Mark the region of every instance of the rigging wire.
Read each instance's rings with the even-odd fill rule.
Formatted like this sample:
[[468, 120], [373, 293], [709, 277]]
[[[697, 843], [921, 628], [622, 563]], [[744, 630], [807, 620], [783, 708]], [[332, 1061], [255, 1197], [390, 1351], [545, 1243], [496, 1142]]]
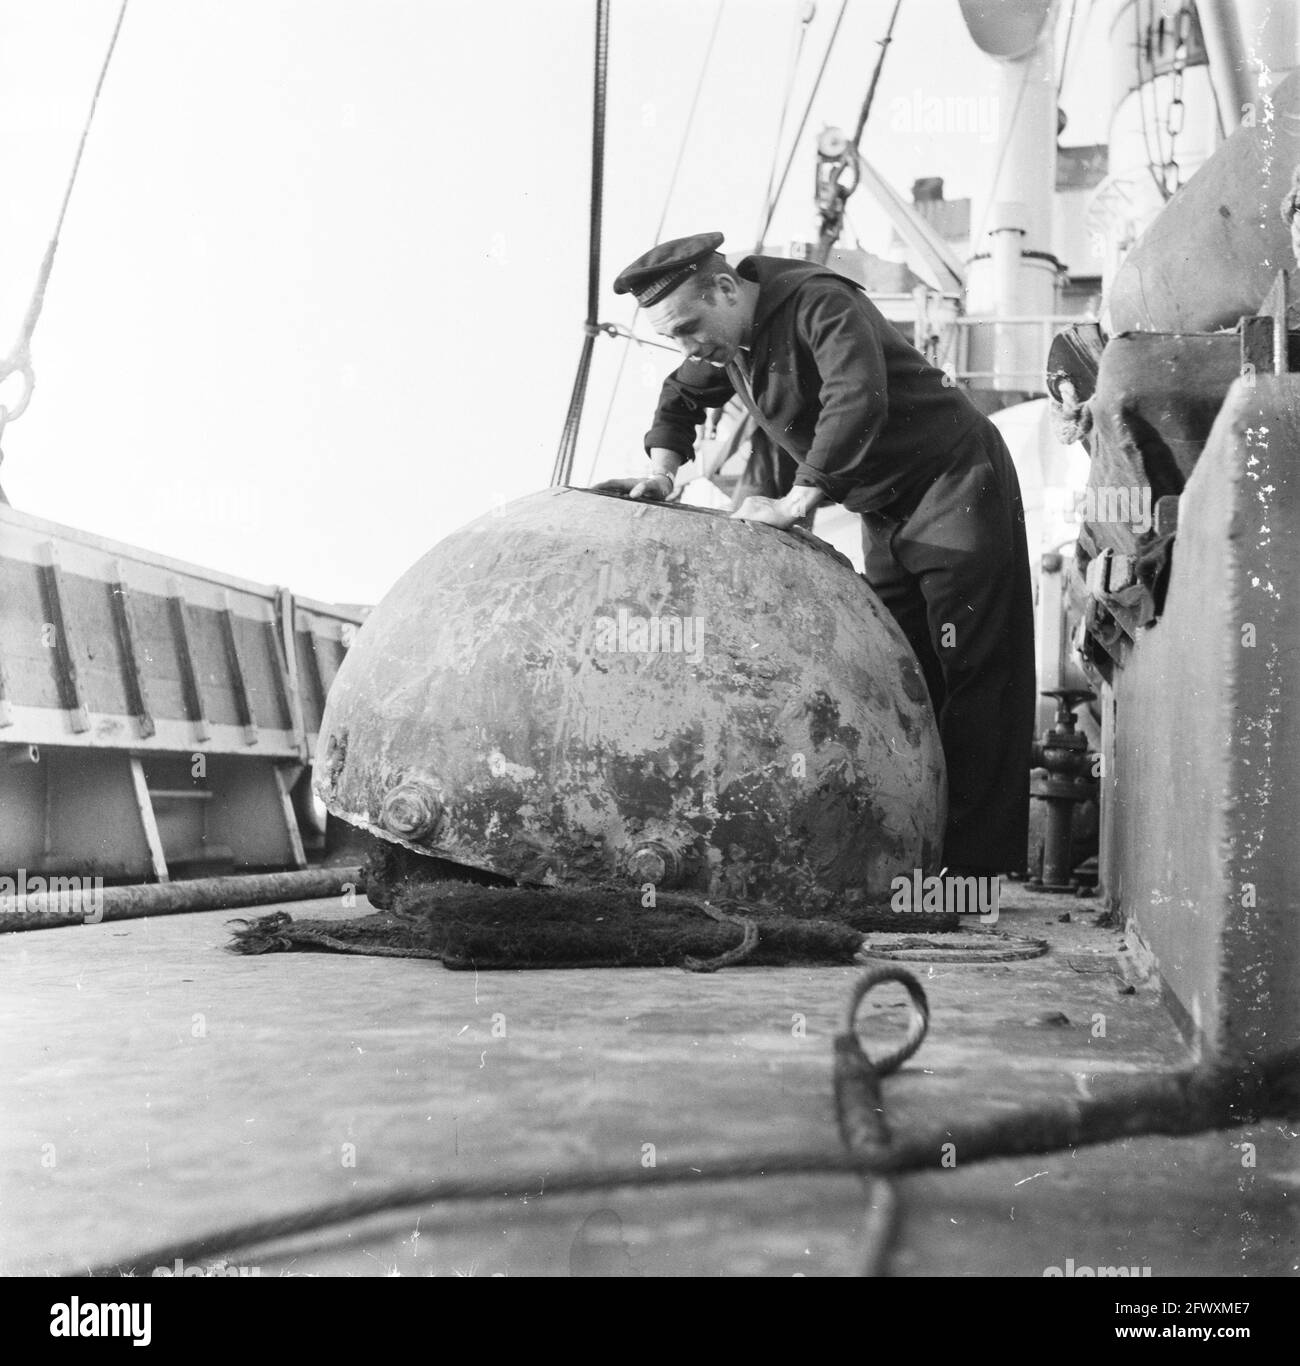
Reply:
[[901, 7], [902, 0], [896, 0], [883, 39], [879, 40], [878, 45], [881, 49], [858, 118], [853, 139], [854, 150], [860, 150], [861, 143], [874, 101], [889, 46], [893, 40], [893, 33]]
[[847, 9], [848, 0], [841, 0], [841, 4], [816, 77], [788, 155], [782, 175], [774, 196], [768, 206], [759, 242], [765, 240], [799, 146], [809, 116], [818, 93]]
[[[842, 235], [847, 200], [860, 183], [862, 167], [861, 143], [873, 106], [902, 1], [895, 0], [884, 36], [878, 43], [880, 49], [857, 120], [849, 150], [824, 168], [827, 173], [834, 172], [828, 179], [823, 180], [823, 170], [819, 157], [818, 190], [817, 198], [821, 220], [818, 242], [812, 259], [823, 265], [828, 261], [831, 251]], [[841, 178], [850, 168], [853, 172], [851, 183], [844, 185]]]
[[680, 356], [680, 348], [670, 343], [654, 340], [638, 334], [630, 328], [621, 324], [607, 323], [601, 323], [600, 330], [613, 337], [620, 337], [637, 346], [663, 350], [671, 352], [675, 355]]
[[859, 250], [863, 250], [860, 234], [846, 207], [845, 207], [844, 216], [845, 224], [852, 236], [855, 249]]
[[800, 11], [795, 16], [798, 27], [798, 34], [788, 69], [787, 79], [772, 154], [767, 182], [764, 192], [756, 241], [755, 254], [763, 250], [763, 216], [768, 213], [772, 200], [772, 193], [789, 111], [789, 107], [802, 57], [809, 26], [815, 15], [816, 7], [812, 0], [802, 0]]
[[[33, 334], [41, 313], [57, 247], [98, 103], [126, 12], [128, 0], [122, 0], [117, 17], [95, 86], [51, 239], [48, 244], [24, 321], [17, 338], [9, 353], [0, 363], [0, 383], [15, 373], [22, 375], [25, 386], [23, 395], [12, 410], [0, 403], [0, 436], [8, 422], [21, 416], [29, 404], [35, 385], [35, 379], [30, 350]], [[0, 501], [6, 501], [0, 492]]]
[[710, 34], [695, 87], [691, 104], [655, 233], [656, 245], [663, 232], [677, 181], [705, 82], [725, 6], [727, 0], [719, 0]]
[[[659, 244], [665, 224], [711, 60], [726, 0], [719, 0], [699, 74], [655, 233], [654, 244]], [[637, 305], [627, 330], [620, 332], [626, 339], [612, 385], [601, 428], [596, 441], [586, 482], [590, 484], [594, 477], [633, 341], [641, 345], [659, 346], [676, 352], [678, 348], [636, 337], [633, 331], [641, 307]]]
[[1071, 0], [1071, 4], [1063, 47], [1060, 69], [1056, 85], [1056, 99], [1059, 106], [1066, 78], [1071, 42], [1079, 0]]
[[598, 324], [597, 315], [599, 300], [601, 238], [602, 234], [606, 96], [608, 59], [609, 0], [596, 0], [596, 24], [593, 92], [593, 123], [588, 268], [587, 313], [578, 368], [552, 473], [552, 487], [567, 483], [571, 474]]

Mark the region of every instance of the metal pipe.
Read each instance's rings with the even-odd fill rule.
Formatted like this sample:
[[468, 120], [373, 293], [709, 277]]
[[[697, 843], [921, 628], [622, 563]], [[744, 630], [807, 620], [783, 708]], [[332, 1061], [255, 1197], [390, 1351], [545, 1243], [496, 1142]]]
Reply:
[[[1001, 135], [995, 169], [976, 197], [973, 215], [967, 305], [968, 312], [1018, 316], [1055, 313], [1057, 263], [1053, 255], [1052, 207], [1055, 190], [1058, 115], [1056, 99], [1054, 47], [1055, 0], [1036, 0], [1035, 4], [988, 8], [971, 0], [962, 0], [962, 12], [975, 43], [998, 63], [997, 109]], [[1039, 339], [1031, 333], [995, 325], [977, 362], [981, 370], [991, 361], [994, 389], [1018, 391], [1022, 376], [1043, 363]]]
[[1046, 824], [1041, 882], [1043, 891], [1070, 888], [1073, 867], [1072, 850], [1072, 830], [1074, 801], [1070, 798], [1046, 798]]
[[1300, 19], [1293, 6], [1276, 4], [1276, 0], [1196, 0], [1196, 9], [1210, 64], [1211, 75], [1227, 134], [1240, 124], [1243, 113], [1252, 105], [1260, 105], [1263, 92], [1300, 65]]
[[1094, 797], [1097, 780], [1091, 776], [1091, 760], [1086, 737], [1077, 731], [1074, 708], [1095, 696], [1089, 689], [1058, 688], [1042, 693], [1057, 700], [1058, 708], [1054, 725], [1033, 748], [1034, 771], [1030, 785], [1031, 796], [1045, 804], [1045, 824], [1041, 876], [1029, 884], [1040, 890], [1054, 892], [1072, 891], [1071, 873], [1073, 868], [1073, 817], [1075, 805]]
[[[214, 910], [222, 910], [343, 895], [353, 892], [361, 885], [361, 867], [352, 866], [308, 869], [283, 872], [195, 879], [164, 884], [141, 884], [103, 889], [102, 878], [59, 878], [60, 887], [0, 898], [0, 933]], [[28, 876], [27, 885], [38, 879]]]

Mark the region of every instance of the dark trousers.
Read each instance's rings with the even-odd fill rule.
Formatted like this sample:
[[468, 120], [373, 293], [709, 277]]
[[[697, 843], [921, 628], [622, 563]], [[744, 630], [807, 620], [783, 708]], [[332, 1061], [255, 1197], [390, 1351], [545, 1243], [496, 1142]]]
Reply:
[[904, 516], [863, 513], [864, 575], [905, 632], [922, 667], [939, 725], [948, 774], [948, 804], [943, 863], [975, 873], [1024, 872], [1027, 863], [1029, 774], [1036, 694], [1033, 603], [1023, 511], [1017, 474], [999, 431], [986, 420], [954, 452], [954, 463]]

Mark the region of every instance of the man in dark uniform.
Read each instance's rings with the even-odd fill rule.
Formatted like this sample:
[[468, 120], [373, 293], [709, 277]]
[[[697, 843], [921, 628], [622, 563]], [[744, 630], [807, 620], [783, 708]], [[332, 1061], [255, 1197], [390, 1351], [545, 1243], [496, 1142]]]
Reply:
[[899, 623], [919, 658], [938, 719], [948, 771], [949, 807], [943, 861], [951, 874], [1023, 873], [1027, 859], [1028, 783], [1035, 703], [1032, 594], [1019, 483], [1001, 435], [964, 394], [902, 337], [855, 283], [826, 268], [800, 261], [751, 255], [732, 269], [719, 253], [723, 235], [710, 233], [661, 244], [627, 268], [614, 283], [615, 293], [634, 293], [655, 330], [679, 344], [688, 358], [664, 383], [653, 424], [645, 439], [651, 475], [602, 485], [638, 498], [664, 499], [678, 467], [693, 458], [696, 430], [710, 409], [738, 394], [762, 429], [794, 462], [793, 484], [782, 498], [747, 497], [733, 515], [787, 529], [828, 499], [862, 515], [866, 579]]

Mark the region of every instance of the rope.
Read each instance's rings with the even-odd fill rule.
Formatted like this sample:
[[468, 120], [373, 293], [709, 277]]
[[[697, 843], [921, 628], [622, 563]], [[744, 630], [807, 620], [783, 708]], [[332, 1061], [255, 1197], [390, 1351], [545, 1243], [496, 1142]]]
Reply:
[[1056, 85], [1056, 99], [1059, 107], [1066, 79], [1072, 37], [1078, 5], [1078, 0], [1071, 0], [1071, 4], [1063, 47], [1060, 69]]
[[655, 243], [659, 242], [665, 225], [676, 183], [692, 128], [713, 52], [726, 0], [719, 0], [704, 57], [694, 91], [691, 105], [666, 194], [659, 221], [656, 228]]
[[[851, 154], [841, 157], [833, 177], [823, 183], [819, 177], [819, 199], [821, 224], [814, 260], [822, 264], [828, 262], [831, 251], [842, 235], [847, 200], [857, 187], [861, 176], [861, 143], [872, 108], [900, 9], [902, 0], [895, 0], [884, 36], [879, 42], [880, 51], [859, 114], [851, 143]], [[841, 180], [847, 170], [852, 172], [851, 182], [845, 186]]]
[[816, 98], [847, 8], [848, 0], [841, 0], [841, 5], [820, 66], [792, 144], [776, 193], [769, 204], [760, 235], [760, 242], [765, 241], [773, 217], [782, 193], [814, 102]]
[[871, 1065], [880, 1076], [887, 1076], [894, 1072], [918, 1050], [928, 1032], [930, 1015], [927, 997], [919, 981], [906, 969], [883, 966], [873, 966], [859, 978], [852, 991], [846, 1011], [843, 1034], [856, 1036], [856, 1016], [867, 995], [877, 986], [887, 982], [897, 982], [905, 987], [912, 1002], [912, 1011], [907, 1034], [902, 1044]]
[[743, 936], [740, 944], [711, 959], [701, 959], [688, 955], [683, 959], [683, 967], [692, 972], [709, 973], [745, 960], [759, 943], [759, 931], [756, 922], [751, 918], [732, 913], [707, 903], [702, 903], [699, 908], [718, 923], [735, 925], [743, 930]]
[[113, 54], [129, 0], [122, 1], [99, 74], [51, 239], [47, 246], [34, 291], [21, 330], [7, 357], [0, 361], [0, 384], [14, 374], [22, 375], [24, 382], [23, 394], [13, 410], [0, 403], [0, 440], [7, 423], [21, 417], [28, 407], [35, 385], [35, 378], [30, 351], [30, 344], [41, 313], [59, 239], [100, 95]]
[[858, 119], [853, 139], [854, 151], [860, 150], [861, 142], [874, 101], [880, 77], [882, 73], [888, 47], [893, 42], [893, 33], [901, 6], [902, 0], [896, 0], [883, 40], [879, 40], [880, 51]]
[[608, 61], [609, 0], [596, 0], [596, 23], [593, 91], [593, 124], [588, 266], [587, 308], [584, 341], [552, 475], [552, 487], [568, 483], [571, 474], [589, 374], [594, 340], [597, 331], [600, 276], [600, 256], [603, 216], [604, 155]]
[[[626, 1164], [563, 1171], [539, 1177], [535, 1171], [498, 1176], [427, 1180], [219, 1229], [86, 1270], [89, 1276], [125, 1275], [177, 1261], [197, 1261], [380, 1214], [447, 1203], [773, 1177], [840, 1174], [889, 1175], [935, 1169], [946, 1143], [962, 1154], [962, 1166], [997, 1158], [1050, 1153], [1145, 1135], [1187, 1136], [1275, 1118], [1300, 1118], [1300, 1047], [1252, 1059], [1223, 1059], [1182, 1072], [1119, 1081], [1104, 1098], [1068, 1098], [983, 1119], [941, 1124], [868, 1151], [802, 1151], [686, 1159], [680, 1166], [645, 1168]], [[853, 1049], [845, 1042], [841, 1051], [848, 1057]]]
[[[709, 38], [663, 204], [654, 239], [656, 246], [661, 239], [672, 199], [711, 59], [726, 0], [719, 0]], [[626, 332], [627, 339], [621, 354], [587, 477], [587, 485], [593, 481], [633, 340], [633, 331], [641, 309], [637, 304]], [[669, 350], [677, 351], [677, 347], [665, 346]]]
[[[303, 941], [297, 941], [286, 931], [295, 923], [287, 913], [278, 912], [252, 920], [236, 917], [225, 924], [244, 926], [246, 930], [235, 932], [236, 941], [255, 934], [263, 946], [259, 951], [291, 950]], [[309, 942], [311, 946], [320, 945], [336, 952], [361, 956], [383, 956], [427, 959], [430, 955], [426, 950], [379, 945], [369, 941], [362, 943], [345, 940], [317, 931]]]
[[647, 347], [669, 351], [676, 355], [680, 355], [680, 349], [672, 344], [655, 340], [638, 335], [632, 329], [621, 324], [609, 323], [603, 323], [598, 326], [600, 331], [612, 337], [621, 337], [629, 342], [641, 347]]
[[[851, 994], [842, 1031], [834, 1040], [834, 1086], [838, 1129], [847, 1152], [878, 1158], [888, 1155], [892, 1140], [878, 1082], [896, 1070], [920, 1048], [929, 1027], [929, 1008], [925, 993], [917, 979], [904, 969], [877, 965], [860, 977]], [[858, 1040], [856, 1016], [869, 991], [889, 981], [903, 984], [913, 1004], [905, 1042], [874, 1063]], [[883, 1176], [871, 1173], [862, 1178], [867, 1201], [862, 1238], [861, 1276], [876, 1277], [887, 1273], [889, 1253], [901, 1226], [902, 1206], [895, 1183]]]

